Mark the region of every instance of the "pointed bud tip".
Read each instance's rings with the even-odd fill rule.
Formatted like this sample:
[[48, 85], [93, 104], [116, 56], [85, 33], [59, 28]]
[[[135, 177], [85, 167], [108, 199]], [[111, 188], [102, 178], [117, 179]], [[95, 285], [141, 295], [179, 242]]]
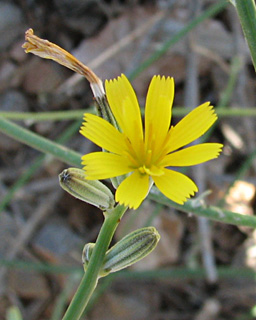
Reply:
[[107, 210], [113, 208], [115, 203], [113, 194], [104, 184], [97, 180], [86, 180], [85, 172], [81, 169], [75, 168], [70, 168], [64, 170], [59, 176], [59, 182], [61, 187], [76, 198], [93, 205], [103, 210]]

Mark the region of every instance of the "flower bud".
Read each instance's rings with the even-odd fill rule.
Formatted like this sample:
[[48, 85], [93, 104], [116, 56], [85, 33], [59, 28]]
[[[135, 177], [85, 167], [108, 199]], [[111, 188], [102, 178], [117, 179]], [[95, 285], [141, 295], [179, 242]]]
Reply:
[[[127, 267], [135, 263], [143, 258], [149, 254], [155, 248], [157, 244], [160, 239], [160, 235], [154, 227], [146, 227], [134, 231], [130, 233], [118, 242], [111, 248], [107, 252], [100, 272], [99, 273], [99, 277], [103, 277], [111, 273], [118, 271]], [[82, 256], [82, 260], [85, 272], [89, 262], [95, 245], [94, 243], [89, 243], [84, 246]]]
[[130, 233], [118, 242], [111, 248], [107, 251], [102, 270], [107, 274], [118, 271], [127, 267], [135, 263], [143, 258], [149, 254], [155, 248], [157, 244], [160, 239], [160, 235], [154, 227], [146, 227], [134, 231]]
[[59, 182], [61, 187], [66, 191], [75, 197], [83, 201], [105, 210], [113, 208], [115, 203], [114, 198], [112, 193], [104, 184], [97, 180], [86, 180], [86, 178], [83, 169], [74, 168], [70, 168], [63, 171], [59, 176]]

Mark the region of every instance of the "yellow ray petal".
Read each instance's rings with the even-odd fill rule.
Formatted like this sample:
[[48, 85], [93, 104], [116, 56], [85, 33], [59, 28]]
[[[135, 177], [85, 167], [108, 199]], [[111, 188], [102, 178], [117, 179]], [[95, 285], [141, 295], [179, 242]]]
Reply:
[[117, 202], [124, 205], [129, 207], [130, 208], [137, 209], [143, 200], [144, 200], [148, 193], [150, 184], [149, 183], [149, 177], [148, 175], [139, 173], [137, 170], [133, 173], [122, 182], [117, 189], [115, 197]]
[[95, 152], [82, 156], [82, 165], [84, 165], [85, 175], [86, 175], [86, 179], [91, 180], [98, 180], [110, 178], [119, 176], [127, 173], [132, 171], [129, 161], [125, 158], [119, 155], [109, 153], [105, 152]]
[[159, 163], [159, 166], [190, 166], [199, 164], [218, 157], [221, 151], [223, 146], [222, 144], [214, 143], [202, 143], [204, 144], [200, 144], [193, 146], [187, 148], [179, 151], [174, 152], [165, 156], [163, 160]]
[[[146, 149], [153, 149], [153, 146], [162, 148], [162, 144], [165, 139], [170, 126], [171, 118], [171, 112], [174, 95], [174, 82], [173, 78], [167, 77], [154, 76], [151, 82], [149, 87], [146, 101], [145, 112], [145, 133]], [[158, 153], [158, 148], [152, 151]]]
[[131, 101], [128, 96], [123, 102], [123, 119], [125, 119], [124, 124], [125, 127], [123, 133], [128, 139], [131, 143], [133, 149], [139, 158], [141, 158], [144, 150], [143, 146], [144, 144], [142, 132], [138, 127], [141, 127], [141, 115], [139, 120], [140, 124], [138, 124], [138, 120], [137, 116], [134, 112], [133, 113], [134, 109]]
[[[135, 128], [136, 126], [137, 137], [142, 140], [143, 138], [142, 122], [140, 109], [136, 95], [129, 81], [123, 73], [121, 77], [105, 82], [106, 95], [110, 106], [115, 118], [117, 121], [122, 131], [125, 132], [127, 128], [130, 124], [130, 118], [132, 118]], [[127, 115], [129, 115], [129, 120], [127, 119]]]
[[80, 133], [102, 148], [111, 152], [115, 153], [120, 154], [124, 153], [126, 147], [125, 138], [118, 130], [105, 120], [97, 116], [90, 114], [85, 114], [84, 117], [85, 122], [83, 124], [80, 130]]
[[161, 192], [168, 198], [177, 203], [182, 204], [196, 192], [198, 191], [198, 189], [194, 182], [189, 178], [183, 174], [172, 170], [166, 169], [164, 169], [164, 175], [160, 176], [154, 176], [152, 177], [156, 185]]
[[198, 138], [204, 134], [213, 124], [217, 120], [217, 116], [212, 106], [211, 107], [208, 101], [193, 110], [181, 120], [178, 124], [171, 128], [168, 134], [168, 140], [166, 146], [166, 153], [176, 150], [190, 143]]

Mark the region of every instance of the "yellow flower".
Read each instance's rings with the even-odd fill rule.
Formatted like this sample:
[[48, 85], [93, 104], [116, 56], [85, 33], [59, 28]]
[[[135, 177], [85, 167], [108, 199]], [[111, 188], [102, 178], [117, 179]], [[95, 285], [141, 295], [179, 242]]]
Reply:
[[129, 174], [117, 188], [115, 197], [117, 202], [134, 209], [138, 208], [147, 195], [153, 183], [168, 198], [178, 203], [182, 204], [195, 193], [198, 189], [194, 182], [182, 173], [173, 170], [168, 167], [192, 166], [216, 158], [222, 150], [222, 144], [214, 143], [203, 143], [178, 150], [203, 135], [213, 124], [218, 118], [209, 102], [202, 104], [187, 115], [176, 125], [170, 127], [174, 94], [174, 78], [154, 76], [148, 90], [145, 109], [145, 122], [143, 128], [140, 109], [136, 95], [126, 76], [122, 75], [116, 79], [105, 82], [105, 86], [107, 99], [114, 116], [119, 126], [120, 131], [105, 120], [92, 114], [85, 114], [83, 125], [80, 130], [81, 134], [108, 152], [95, 152], [83, 156], [82, 161], [86, 175], [86, 179], [92, 180], [112, 178], [126, 174]]

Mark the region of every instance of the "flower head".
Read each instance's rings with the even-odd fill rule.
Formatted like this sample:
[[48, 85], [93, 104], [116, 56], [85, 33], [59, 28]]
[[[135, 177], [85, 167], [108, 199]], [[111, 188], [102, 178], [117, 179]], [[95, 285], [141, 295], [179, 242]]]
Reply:
[[171, 126], [172, 106], [174, 95], [174, 83], [173, 78], [156, 76], [152, 78], [148, 91], [145, 108], [145, 122], [143, 127], [140, 109], [136, 95], [129, 81], [126, 76], [122, 75], [116, 79], [105, 82], [105, 86], [107, 98], [112, 112], [121, 130], [117, 129], [104, 119], [91, 114], [84, 114], [84, 121], [80, 133], [108, 152], [94, 152], [83, 156], [82, 161], [87, 179], [91, 180], [112, 178], [125, 174], [129, 174], [117, 188], [115, 197], [117, 202], [135, 209], [140, 205], [147, 195], [153, 183], [168, 198], [178, 203], [182, 204], [195, 193], [198, 189], [194, 182], [185, 175], [168, 167], [192, 166], [216, 158], [222, 150], [222, 144], [214, 143], [204, 143], [180, 149], [203, 135], [213, 124], [218, 118], [209, 102], [202, 104], [187, 115], [176, 126]]

